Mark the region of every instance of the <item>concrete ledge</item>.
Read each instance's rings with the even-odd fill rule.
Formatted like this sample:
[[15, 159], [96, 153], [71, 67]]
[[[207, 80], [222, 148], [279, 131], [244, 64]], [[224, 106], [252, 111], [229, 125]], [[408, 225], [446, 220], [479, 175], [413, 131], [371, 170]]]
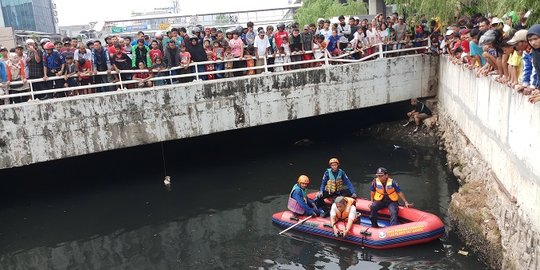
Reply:
[[[540, 240], [540, 171], [540, 160], [537, 155], [540, 151], [540, 106], [527, 103], [527, 97], [520, 94], [488, 77], [477, 78], [473, 72], [461, 66], [452, 64], [446, 57], [442, 57], [440, 63], [439, 96], [439, 106], [442, 122], [453, 122], [456, 127], [446, 128], [450, 132], [456, 128], [465, 135], [464, 139], [453, 144], [460, 149], [448, 150], [455, 152], [459, 151], [463, 157], [453, 163], [458, 163], [466, 160], [465, 156], [475, 156], [474, 152], [478, 152], [479, 157], [486, 165], [478, 166], [478, 159], [473, 159], [467, 167], [484, 172], [483, 179], [470, 179], [484, 183], [484, 192], [476, 195], [488, 197], [490, 211], [495, 218], [501, 234], [504, 257], [502, 261], [502, 269], [537, 269], [540, 263], [540, 249], [537, 244]], [[468, 211], [468, 207], [476, 209], [476, 205], [465, 205], [463, 211]], [[475, 151], [470, 150], [467, 145], [474, 146]], [[500, 192], [493, 189], [499, 185]], [[527, 256], [524, 256], [523, 250], [527, 250]]]
[[86, 97], [79, 97], [0, 107], [0, 146], [2, 153], [0, 160], [0, 169], [20, 166], [57, 159], [169, 140], [174, 140], [224, 131], [255, 126], [402, 101], [414, 97], [434, 96], [437, 84], [437, 69], [439, 58], [426, 55], [414, 55], [359, 63], [355, 64], [289, 72], [193, 83], [137, 90], [129, 90]]

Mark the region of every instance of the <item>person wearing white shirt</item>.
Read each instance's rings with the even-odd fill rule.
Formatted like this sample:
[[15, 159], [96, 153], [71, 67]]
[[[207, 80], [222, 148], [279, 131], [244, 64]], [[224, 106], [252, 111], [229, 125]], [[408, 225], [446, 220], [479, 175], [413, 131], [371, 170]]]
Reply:
[[[270, 47], [270, 43], [268, 38], [264, 30], [260, 30], [254, 40], [255, 54], [256, 62], [256, 66], [263, 66], [265, 61], [264, 58], [266, 58]], [[261, 69], [257, 69], [255, 73], [260, 74], [263, 70]]]

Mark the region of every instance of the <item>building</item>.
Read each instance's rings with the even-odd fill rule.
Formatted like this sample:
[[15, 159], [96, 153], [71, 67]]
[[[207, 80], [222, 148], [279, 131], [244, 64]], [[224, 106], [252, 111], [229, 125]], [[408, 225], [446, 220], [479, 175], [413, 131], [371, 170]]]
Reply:
[[11, 27], [16, 30], [37, 31], [37, 32], [54, 33], [58, 33], [58, 21], [56, 11], [56, 7], [52, 0], [1, 0], [1, 14], [0, 19], [4, 18], [0, 24], [6, 27]]

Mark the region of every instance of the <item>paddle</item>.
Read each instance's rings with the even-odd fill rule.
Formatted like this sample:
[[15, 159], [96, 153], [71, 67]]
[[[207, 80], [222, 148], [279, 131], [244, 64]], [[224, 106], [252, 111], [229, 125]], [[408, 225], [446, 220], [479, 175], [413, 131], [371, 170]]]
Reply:
[[303, 219], [299, 221], [295, 224], [284, 230], [279, 233], [279, 235], [280, 235], [299, 225], [303, 223], [313, 217], [314, 216], [308, 216], [308, 217]]

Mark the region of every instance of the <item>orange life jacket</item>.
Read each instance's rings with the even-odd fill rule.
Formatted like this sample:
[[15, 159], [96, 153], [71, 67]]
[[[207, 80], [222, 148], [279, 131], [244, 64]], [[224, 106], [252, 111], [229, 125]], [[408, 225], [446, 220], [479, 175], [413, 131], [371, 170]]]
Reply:
[[377, 201], [381, 201], [384, 197], [386, 194], [392, 201], [397, 202], [399, 198], [399, 196], [392, 184], [393, 183], [393, 179], [392, 178], [388, 178], [385, 185], [384, 186], [378, 177], [376, 177], [374, 185], [375, 189], [374, 200]]
[[336, 215], [336, 221], [342, 221], [347, 222], [348, 220], [350, 207], [356, 205], [356, 199], [348, 197], [344, 197], [345, 200], [347, 204], [343, 212], [339, 212], [339, 209]]

